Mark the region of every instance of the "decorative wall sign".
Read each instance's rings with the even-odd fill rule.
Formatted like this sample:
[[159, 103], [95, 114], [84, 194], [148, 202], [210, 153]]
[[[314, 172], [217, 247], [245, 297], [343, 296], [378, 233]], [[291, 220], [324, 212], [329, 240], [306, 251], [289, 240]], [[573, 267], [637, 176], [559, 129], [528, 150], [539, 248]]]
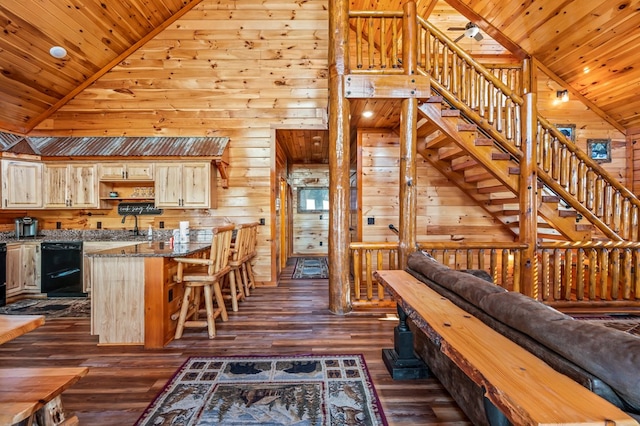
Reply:
[[117, 207], [117, 211], [119, 215], [161, 215], [163, 212], [163, 210], [155, 207], [154, 203], [146, 202], [139, 202], [135, 203], [131, 202], [132, 203], [119, 203]]
[[611, 139], [587, 139], [587, 151], [590, 158], [597, 162], [602, 163], [611, 162]]
[[556, 128], [568, 139], [572, 142], [575, 143], [575, 137], [576, 125], [574, 124], [555, 124]]

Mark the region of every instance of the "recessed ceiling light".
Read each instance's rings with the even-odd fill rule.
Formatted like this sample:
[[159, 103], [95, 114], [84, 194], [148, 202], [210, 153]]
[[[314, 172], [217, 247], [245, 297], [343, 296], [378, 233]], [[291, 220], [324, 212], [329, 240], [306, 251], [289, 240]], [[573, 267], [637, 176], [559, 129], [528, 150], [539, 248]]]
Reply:
[[364, 111], [362, 114], [363, 117], [368, 118], [372, 117], [373, 116], [373, 112], [371, 111]]
[[67, 52], [65, 48], [61, 46], [54, 46], [52, 47], [51, 47], [49, 52], [51, 56], [55, 58], [60, 59], [64, 58], [67, 54]]

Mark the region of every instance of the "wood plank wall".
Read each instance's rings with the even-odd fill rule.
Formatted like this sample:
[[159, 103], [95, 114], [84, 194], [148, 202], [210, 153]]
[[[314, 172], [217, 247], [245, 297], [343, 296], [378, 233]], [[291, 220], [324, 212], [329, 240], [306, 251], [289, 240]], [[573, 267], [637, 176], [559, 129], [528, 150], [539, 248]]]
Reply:
[[[417, 242], [430, 241], [513, 241], [513, 237], [504, 227], [495, 224], [493, 219], [462, 192], [418, 155], [417, 174]], [[399, 219], [399, 137], [395, 132], [363, 129], [358, 132], [358, 139], [362, 155], [361, 164], [362, 194], [361, 198], [362, 214], [362, 232], [360, 237], [362, 241], [378, 242], [383, 241], [395, 242], [399, 239], [389, 228], [389, 223], [398, 227]], [[374, 219], [374, 225], [368, 225], [368, 219]]]
[[[271, 202], [271, 131], [278, 127], [326, 128], [327, 88], [328, 16], [326, 0], [295, 2], [252, 0], [232, 1], [205, 0], [195, 8], [81, 93], [36, 129], [32, 135], [177, 136], [229, 136], [229, 189], [218, 188], [218, 208], [210, 210], [176, 210], [171, 213], [177, 217], [187, 217], [194, 223], [212, 220], [250, 221], [266, 218], [266, 226], [260, 228], [256, 272], [258, 281], [275, 282], [275, 271], [272, 267]], [[96, 218], [68, 212], [68, 217], [76, 226], [91, 227]], [[105, 211], [105, 222], [122, 227], [113, 211]]]

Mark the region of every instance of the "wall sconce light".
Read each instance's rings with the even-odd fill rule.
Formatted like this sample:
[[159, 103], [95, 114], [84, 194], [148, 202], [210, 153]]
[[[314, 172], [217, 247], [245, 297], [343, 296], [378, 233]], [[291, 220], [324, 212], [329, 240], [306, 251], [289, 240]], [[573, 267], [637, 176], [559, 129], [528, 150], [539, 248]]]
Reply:
[[569, 95], [568, 90], [559, 90], [561, 91], [557, 91], [557, 98], [563, 102], [568, 102], [569, 100]]

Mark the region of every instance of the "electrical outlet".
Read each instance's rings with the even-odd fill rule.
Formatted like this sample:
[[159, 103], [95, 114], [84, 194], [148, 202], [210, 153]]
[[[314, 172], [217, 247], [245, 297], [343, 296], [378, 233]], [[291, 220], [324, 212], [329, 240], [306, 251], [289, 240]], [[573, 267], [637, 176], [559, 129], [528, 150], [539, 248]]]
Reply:
[[159, 227], [160, 229], [164, 229], [164, 221], [160, 221], [159, 223]]
[[98, 221], [96, 225], [97, 225], [97, 229], [102, 229], [102, 222], [100, 221]]
[[323, 246], [323, 242], [321, 240], [319, 243], [319, 246]]
[[260, 218], [259, 221], [260, 225], [265, 225], [266, 221], [265, 223], [265, 218]]
[[375, 218], [373, 217], [368, 217], [367, 220], [367, 224], [370, 225], [375, 225]]
[[61, 222], [56, 222], [56, 229], [61, 229]]
[[323, 215], [321, 215], [323, 214], [319, 215], [319, 219], [322, 220], [323, 219]]

